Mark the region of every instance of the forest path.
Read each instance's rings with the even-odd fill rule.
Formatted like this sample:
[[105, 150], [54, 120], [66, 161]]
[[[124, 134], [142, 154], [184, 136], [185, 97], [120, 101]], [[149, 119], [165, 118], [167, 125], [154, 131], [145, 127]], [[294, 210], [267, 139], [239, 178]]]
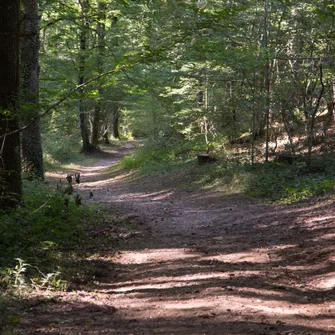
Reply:
[[[156, 175], [152, 177], [139, 176], [132, 172], [125, 172], [117, 167], [120, 157], [132, 151], [133, 146], [129, 145], [117, 152], [111, 152], [89, 166], [74, 167], [82, 176], [81, 193], [86, 194], [92, 189], [95, 202], [103, 204], [119, 214], [135, 229], [118, 234], [119, 251], [115, 254], [115, 249], [108, 244], [96, 245], [87, 261], [95, 266], [94, 275], [89, 282], [73, 287], [67, 292], [54, 294], [41, 305], [34, 307], [33, 316], [29, 312], [21, 324], [24, 334], [70, 334], [177, 335], [262, 334], [266, 335], [289, 334], [335, 334], [335, 269], [334, 222], [335, 214], [333, 200], [325, 198], [322, 203], [294, 206], [265, 205], [238, 194], [230, 195], [212, 190], [197, 190], [188, 186], [186, 177]], [[92, 227], [92, 234], [106, 234], [114, 228], [110, 227], [102, 231], [95, 231]]]

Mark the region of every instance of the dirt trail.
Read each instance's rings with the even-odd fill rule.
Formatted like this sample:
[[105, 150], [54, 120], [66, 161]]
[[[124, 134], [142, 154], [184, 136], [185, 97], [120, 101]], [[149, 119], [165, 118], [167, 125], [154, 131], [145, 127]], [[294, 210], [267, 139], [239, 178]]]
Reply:
[[321, 202], [302, 206], [291, 206], [265, 205], [239, 195], [227, 195], [213, 191], [197, 191], [176, 179], [160, 176], [148, 178], [140, 177], [135, 178], [131, 173], [109, 168], [117, 163], [120, 157], [132, 149], [128, 147], [118, 153], [107, 155], [92, 166], [78, 168], [82, 174], [82, 192], [93, 191], [94, 201], [107, 205], [121, 213], [135, 226], [135, 230], [124, 236], [121, 243], [122, 249], [115, 255], [102, 248], [88, 261], [95, 262], [97, 269], [92, 282], [68, 292], [53, 294], [41, 304], [34, 307], [20, 323], [21, 334], [53, 334], [72, 335], [76, 334], [173, 335], [262, 334], [266, 335], [289, 334], [335, 334], [335, 279], [334, 222], [335, 214], [333, 200], [325, 199]]

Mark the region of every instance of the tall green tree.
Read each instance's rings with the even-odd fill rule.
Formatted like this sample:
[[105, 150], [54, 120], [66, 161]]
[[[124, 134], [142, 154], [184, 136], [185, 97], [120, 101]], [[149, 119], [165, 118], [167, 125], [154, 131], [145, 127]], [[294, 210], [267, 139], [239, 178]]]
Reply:
[[[105, 32], [106, 10], [106, 2], [99, 0], [97, 4], [97, 9], [98, 13], [97, 20], [98, 20], [96, 28], [97, 36], [97, 54], [96, 56], [97, 74], [100, 75], [103, 73], [103, 67], [105, 59], [104, 55], [105, 51]], [[99, 79], [97, 84], [97, 90], [98, 96], [95, 102], [93, 115], [91, 122], [91, 143], [94, 147], [98, 146], [99, 137], [100, 133], [100, 118], [102, 106], [103, 84], [103, 80]]]
[[79, 56], [78, 79], [78, 86], [82, 88], [80, 88], [80, 96], [78, 102], [78, 110], [79, 114], [80, 126], [82, 141], [82, 146], [81, 153], [88, 153], [94, 151], [94, 146], [90, 142], [89, 138], [88, 125], [88, 117], [85, 106], [84, 97], [85, 88], [83, 86], [85, 79], [86, 70], [87, 62], [87, 50], [89, 27], [88, 12], [89, 4], [88, 0], [79, 0], [80, 6], [81, 14], [81, 21], [79, 37]]

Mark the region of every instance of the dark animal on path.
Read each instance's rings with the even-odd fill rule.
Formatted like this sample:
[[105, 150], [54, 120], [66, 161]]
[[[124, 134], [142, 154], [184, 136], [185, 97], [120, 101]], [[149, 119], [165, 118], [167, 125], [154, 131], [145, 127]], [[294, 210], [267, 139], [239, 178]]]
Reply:
[[72, 184], [72, 175], [70, 174], [68, 174], [66, 178], [69, 184]]
[[72, 195], [74, 190], [73, 191], [73, 187], [70, 183], [69, 187], [68, 185], [63, 192], [63, 195]]
[[81, 205], [82, 196], [81, 198], [80, 194], [78, 194], [76, 195], [74, 201], [75, 199], [75, 203], [77, 206]]
[[80, 184], [80, 173], [73, 175], [75, 176], [75, 180], [77, 184]]

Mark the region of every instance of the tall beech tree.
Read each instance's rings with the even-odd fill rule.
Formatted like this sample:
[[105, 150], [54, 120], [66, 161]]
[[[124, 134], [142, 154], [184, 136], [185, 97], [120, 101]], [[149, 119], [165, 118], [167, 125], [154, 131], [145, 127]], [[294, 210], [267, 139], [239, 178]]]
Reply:
[[0, 186], [0, 209], [8, 209], [17, 207], [21, 201], [22, 195], [21, 167], [20, 146], [20, 133], [17, 131], [19, 126], [17, 113], [18, 109], [19, 81], [19, 45], [20, 31], [19, 27], [20, 21], [20, 0], [2, 0], [0, 4], [0, 54], [2, 58], [0, 62]]
[[21, 113], [22, 124], [25, 126], [22, 132], [22, 157], [23, 169], [30, 177], [42, 180], [44, 179], [43, 157], [40, 128], [39, 105], [39, 33], [38, 4], [37, 0], [21, 0], [22, 14], [23, 36], [21, 39], [21, 87], [20, 100], [22, 115]]
[[[79, 38], [80, 47], [79, 48], [79, 57], [78, 80], [78, 85], [79, 87], [83, 85], [85, 81], [85, 76], [87, 61], [87, 48], [89, 27], [88, 14], [88, 8], [89, 4], [87, 0], [80, 0], [81, 14], [81, 22]], [[80, 95], [78, 103], [79, 118], [80, 122], [80, 126], [82, 141], [82, 146], [81, 153], [88, 153], [94, 151], [94, 146], [90, 142], [87, 121], [88, 120], [85, 107], [84, 96], [85, 90], [83, 86], [80, 90]]]
[[[96, 29], [97, 33], [97, 55], [96, 57], [97, 71], [100, 76], [103, 72], [104, 57], [105, 45], [105, 32], [106, 10], [106, 3], [103, 1], [98, 1], [97, 5], [98, 9], [98, 20]], [[102, 78], [98, 80], [98, 88], [97, 86], [98, 97], [95, 102], [94, 110], [91, 122], [91, 144], [95, 147], [97, 147], [100, 133], [100, 117], [102, 106], [103, 84], [103, 80]]]

